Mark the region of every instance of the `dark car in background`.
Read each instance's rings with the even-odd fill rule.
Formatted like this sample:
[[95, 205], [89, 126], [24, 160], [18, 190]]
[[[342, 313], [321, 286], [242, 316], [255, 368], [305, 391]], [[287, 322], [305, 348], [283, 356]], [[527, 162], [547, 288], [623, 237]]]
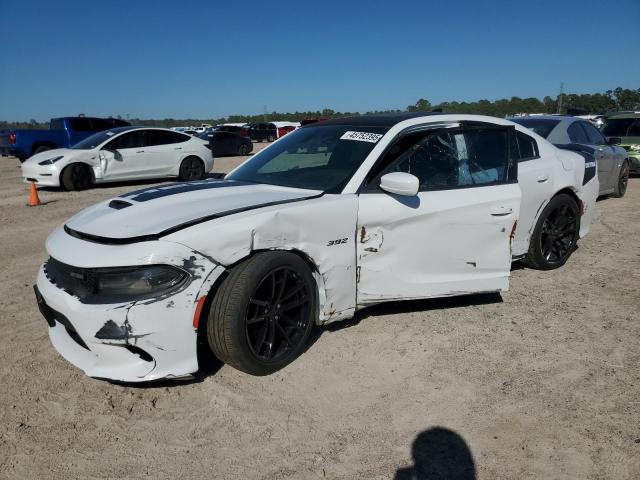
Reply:
[[278, 138], [278, 134], [276, 125], [272, 123], [260, 122], [262, 123], [255, 123], [249, 124], [249, 135], [252, 140], [259, 142], [265, 141], [272, 142]]
[[221, 125], [217, 127], [216, 126], [215, 130], [221, 132], [226, 132], [233, 133], [246, 138], [250, 138], [249, 131], [248, 127], [236, 125]]
[[[230, 156], [245, 156], [252, 152], [253, 146], [251, 139], [242, 136], [235, 133], [223, 131], [214, 131], [209, 138], [209, 147], [215, 157]], [[204, 136], [199, 137], [206, 140]]]
[[[602, 129], [602, 133], [609, 139], [619, 139], [620, 146], [624, 148], [627, 152], [630, 163], [630, 170], [635, 173], [640, 174], [640, 112], [615, 114], [608, 117]], [[618, 140], [612, 140], [617, 142]]]
[[48, 130], [40, 130], [12, 129], [0, 131], [0, 155], [5, 156], [15, 156], [22, 162], [31, 156], [44, 151], [59, 148], [68, 148], [95, 133], [117, 127], [130, 126], [130, 123], [119, 119], [109, 118], [83, 117], [63, 117], [50, 119], [50, 125]]
[[609, 140], [590, 122], [580, 117], [549, 115], [542, 116], [509, 118], [513, 121], [528, 128], [560, 148], [576, 151], [583, 154], [586, 159], [596, 162], [599, 182], [599, 195], [612, 195], [618, 197], [624, 196], [626, 190], [630, 168], [630, 164], [626, 150], [616, 145], [619, 139]]

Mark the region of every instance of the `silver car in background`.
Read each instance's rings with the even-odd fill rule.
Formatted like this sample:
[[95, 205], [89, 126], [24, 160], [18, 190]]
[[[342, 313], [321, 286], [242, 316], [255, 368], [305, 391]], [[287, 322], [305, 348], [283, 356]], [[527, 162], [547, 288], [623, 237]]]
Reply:
[[593, 158], [597, 165], [599, 184], [599, 196], [610, 195], [621, 198], [626, 192], [630, 168], [628, 153], [625, 149], [615, 144], [610, 144], [601, 132], [590, 122], [582, 118], [570, 116], [548, 115], [549, 116], [517, 117], [508, 119], [528, 128], [560, 148], [573, 150]]

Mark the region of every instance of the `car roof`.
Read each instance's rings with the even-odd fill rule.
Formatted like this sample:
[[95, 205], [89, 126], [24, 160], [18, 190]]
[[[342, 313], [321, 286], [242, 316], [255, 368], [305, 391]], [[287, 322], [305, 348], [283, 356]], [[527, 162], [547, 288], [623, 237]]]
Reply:
[[566, 121], [574, 121], [585, 120], [585, 119], [578, 117], [567, 115], [537, 115], [533, 116], [509, 117], [506, 119], [516, 122], [519, 120], [545, 120]]
[[443, 115], [443, 112], [404, 112], [402, 113], [380, 114], [361, 115], [355, 116], [343, 117], [312, 123], [303, 127], [318, 125], [339, 125], [362, 126], [368, 126], [391, 127], [403, 121], [410, 119], [419, 117]]
[[121, 133], [130, 130], [138, 129], [144, 127], [134, 126], [124, 126], [120, 127], [116, 127], [107, 129], [100, 132], [95, 132], [98, 133], [107, 132], [107, 131], [115, 133]]
[[608, 119], [631, 119], [640, 118], [640, 112], [636, 113], [615, 114], [608, 117], [606, 118]]

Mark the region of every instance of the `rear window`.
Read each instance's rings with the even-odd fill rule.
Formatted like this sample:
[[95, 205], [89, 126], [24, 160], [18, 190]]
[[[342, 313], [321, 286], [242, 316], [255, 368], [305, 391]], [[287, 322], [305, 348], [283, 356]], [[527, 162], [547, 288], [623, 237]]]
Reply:
[[603, 127], [602, 132], [605, 136], [627, 136], [628, 134], [629, 127], [637, 120], [633, 118], [622, 118], [620, 119], [608, 119]]
[[63, 119], [51, 119], [50, 124], [50, 130], [64, 130], [64, 123]]
[[583, 127], [579, 124], [582, 122], [574, 122], [567, 128], [567, 133], [572, 144], [578, 144], [587, 145], [591, 143], [590, 142]]
[[551, 132], [560, 122], [560, 120], [545, 119], [523, 118], [518, 118], [516, 119], [510, 119], [513, 121], [531, 130], [544, 138], [547, 138]]
[[524, 161], [534, 159], [539, 157], [537, 142], [530, 136], [516, 130], [515, 140], [516, 138], [516, 143], [515, 147], [518, 149], [514, 153], [515, 158], [519, 161]]
[[93, 131], [90, 119], [86, 118], [79, 117], [70, 119], [70, 126], [72, 130], [79, 131]]

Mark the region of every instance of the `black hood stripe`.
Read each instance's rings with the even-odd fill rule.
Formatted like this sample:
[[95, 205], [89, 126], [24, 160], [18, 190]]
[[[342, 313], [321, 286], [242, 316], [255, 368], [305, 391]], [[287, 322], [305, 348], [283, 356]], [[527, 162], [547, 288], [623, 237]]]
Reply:
[[236, 214], [261, 208], [309, 200], [321, 197], [325, 193], [321, 193], [316, 195], [298, 198], [269, 202], [230, 210], [197, 218], [183, 223], [162, 231], [158, 233], [131, 237], [118, 238], [104, 237], [85, 233], [72, 229], [66, 225], [63, 227], [66, 233], [76, 238], [96, 243], [111, 245], [122, 245], [134, 243], [158, 240], [163, 237], [184, 229], [212, 220]]
[[205, 180], [203, 181], [197, 181], [176, 183], [157, 187], [151, 187], [134, 191], [121, 195], [120, 198], [125, 198], [137, 202], [141, 202], [178, 194], [195, 191], [237, 186], [250, 185], [250, 183], [232, 180]]

